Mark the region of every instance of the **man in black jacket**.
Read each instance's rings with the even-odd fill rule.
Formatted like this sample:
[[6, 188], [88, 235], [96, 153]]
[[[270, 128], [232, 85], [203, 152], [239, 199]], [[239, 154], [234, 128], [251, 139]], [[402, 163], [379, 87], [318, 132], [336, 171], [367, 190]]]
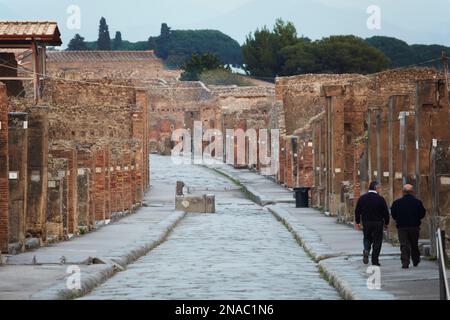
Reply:
[[383, 239], [383, 227], [387, 228], [390, 220], [388, 207], [384, 198], [380, 195], [381, 189], [381, 184], [378, 182], [371, 182], [368, 193], [360, 197], [355, 210], [355, 220], [357, 229], [361, 230], [361, 221], [363, 225], [364, 241], [364, 247], [363, 258], [364, 264], [369, 264], [369, 255], [372, 248], [372, 265], [376, 266], [380, 266], [379, 257], [381, 251]]
[[414, 195], [414, 189], [412, 185], [408, 184], [404, 186], [404, 197], [394, 202], [391, 210], [392, 218], [397, 222], [398, 235], [401, 247], [401, 259], [404, 270], [409, 268], [411, 257], [414, 266], [417, 267], [420, 262], [420, 253], [418, 244], [420, 235], [421, 220], [426, 216], [426, 210], [423, 205], [422, 201], [418, 200]]

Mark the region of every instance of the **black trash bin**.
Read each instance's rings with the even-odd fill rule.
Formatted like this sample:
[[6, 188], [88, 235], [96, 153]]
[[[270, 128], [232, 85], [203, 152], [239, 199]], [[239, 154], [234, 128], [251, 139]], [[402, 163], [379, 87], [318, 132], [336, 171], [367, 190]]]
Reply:
[[296, 200], [296, 208], [308, 208], [309, 206], [309, 194], [310, 188], [305, 187], [302, 187], [298, 188], [294, 188], [294, 197]]

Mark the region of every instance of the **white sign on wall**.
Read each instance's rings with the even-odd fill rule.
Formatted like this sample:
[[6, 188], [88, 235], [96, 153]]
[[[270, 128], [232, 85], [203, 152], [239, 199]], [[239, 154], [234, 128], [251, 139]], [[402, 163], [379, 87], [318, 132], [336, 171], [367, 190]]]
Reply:
[[16, 171], [10, 171], [9, 174], [9, 179], [12, 180], [17, 180], [18, 178], [19, 173]]

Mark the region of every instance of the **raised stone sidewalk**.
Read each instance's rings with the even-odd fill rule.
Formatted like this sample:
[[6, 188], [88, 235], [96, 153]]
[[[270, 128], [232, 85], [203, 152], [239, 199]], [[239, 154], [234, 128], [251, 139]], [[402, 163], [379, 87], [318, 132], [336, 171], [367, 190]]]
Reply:
[[[173, 185], [158, 185], [150, 191], [144, 201], [151, 206], [140, 208], [136, 213], [131, 215], [91, 233], [75, 238], [70, 241], [59, 243], [30, 252], [13, 256], [3, 257], [7, 262], [0, 267], [0, 300], [14, 300], [19, 299], [48, 300], [72, 299], [85, 295], [97, 286], [110, 278], [118, 271], [125, 269], [128, 265], [149, 252], [163, 242], [184, 216], [184, 213], [174, 212], [174, 196]], [[68, 290], [66, 283], [69, 275], [67, 271], [69, 266], [78, 266], [81, 271], [81, 290]]]
[[346, 300], [439, 300], [438, 266], [436, 262], [423, 260], [419, 267], [406, 270], [401, 269], [399, 248], [385, 242], [382, 250], [381, 265], [381, 290], [369, 290], [367, 283], [370, 276], [368, 268], [362, 261], [362, 232], [356, 230], [351, 226], [337, 223], [335, 218], [329, 217], [314, 209], [296, 209], [293, 197], [293, 192], [269, 179], [249, 170], [237, 170], [230, 166], [215, 166], [213, 169], [227, 176], [242, 186], [252, 199], [267, 208], [290, 231], [300, 244], [318, 264], [326, 277]]

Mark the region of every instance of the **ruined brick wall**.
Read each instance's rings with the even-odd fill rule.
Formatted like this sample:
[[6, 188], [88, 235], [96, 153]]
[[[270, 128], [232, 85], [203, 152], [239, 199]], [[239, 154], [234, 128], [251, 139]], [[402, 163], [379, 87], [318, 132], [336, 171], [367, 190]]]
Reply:
[[[291, 121], [291, 127], [308, 122], [296, 132], [301, 133], [311, 125], [312, 130], [314, 154], [313, 158], [314, 168], [313, 204], [338, 216], [342, 221], [349, 222], [353, 221], [353, 213], [356, 202], [361, 194], [367, 191], [368, 183], [376, 179], [382, 182], [384, 189], [383, 193], [389, 204], [402, 195], [403, 181], [415, 184], [418, 196], [423, 200], [429, 213], [422, 228], [422, 237], [429, 237], [429, 232], [431, 205], [431, 195], [427, 190], [431, 190], [430, 157], [433, 139], [446, 140], [450, 139], [449, 120], [449, 101], [446, 82], [443, 75], [433, 69], [406, 69], [389, 71], [363, 77], [354, 76], [350, 79], [342, 78], [340, 82], [336, 80], [330, 83], [328, 77], [319, 83], [313, 83], [321, 88], [314, 89], [314, 85], [310, 85], [312, 94], [299, 95], [296, 88], [290, 88], [286, 94], [281, 86], [277, 92], [279, 98], [284, 99], [287, 123], [290, 117], [298, 118]], [[400, 137], [401, 127], [399, 118], [400, 112], [407, 112], [404, 127], [404, 139]], [[323, 109], [324, 115], [316, 119], [309, 115], [312, 105], [317, 105], [313, 112]], [[290, 113], [292, 102], [290, 98], [295, 97], [300, 116]], [[307, 173], [301, 173], [299, 179], [308, 178]], [[300, 135], [300, 145], [308, 140]], [[406, 147], [403, 160], [402, 141]], [[284, 166], [288, 165], [289, 159], [280, 159], [285, 162]], [[299, 171], [303, 170], [303, 164], [299, 162]]]
[[322, 85], [332, 85], [338, 83], [343, 83], [363, 77], [359, 75], [336, 75], [328, 74], [326, 75], [305, 75], [289, 77], [281, 77], [276, 79], [276, 99], [283, 102], [285, 117], [286, 134], [290, 135], [296, 130], [307, 125], [309, 119], [319, 114], [325, 110], [325, 101], [321, 95]]
[[0, 252], [8, 253], [9, 217], [9, 182], [8, 178], [9, 170], [8, 143], [8, 107], [6, 90], [6, 86], [0, 83]]
[[436, 227], [439, 227], [443, 230], [445, 230], [447, 235], [450, 234], [450, 158], [450, 140], [440, 140], [435, 145], [435, 166], [434, 170], [436, 182], [435, 189], [437, 193], [436, 201], [434, 205], [432, 205], [432, 211], [435, 207], [436, 220], [435, 223]]
[[195, 121], [202, 121], [203, 129], [214, 128], [218, 128], [220, 121], [218, 116], [219, 102], [218, 97], [216, 96], [200, 82], [176, 82], [171, 84], [157, 87], [153, 87], [149, 90], [150, 118], [149, 141], [150, 139], [150, 152], [170, 155], [173, 145], [171, 141], [172, 132], [177, 129], [187, 129], [193, 131]]
[[[100, 79], [104, 78], [113, 79], [134, 79], [138, 80], [155, 79], [178, 79], [182, 71], [178, 70], [171, 70], [166, 68], [162, 60], [156, 57], [143, 59], [131, 57], [127, 59], [126, 53], [120, 52], [109, 52], [106, 57], [102, 57], [97, 59], [88, 57], [89, 55], [96, 54], [91, 52], [80, 52], [76, 55], [69, 53], [71, 56], [67, 59], [63, 56], [69, 54], [66, 52], [49, 52], [49, 60], [47, 64], [48, 73], [52, 76], [56, 76], [71, 79]], [[130, 52], [131, 56], [135, 53]]]

